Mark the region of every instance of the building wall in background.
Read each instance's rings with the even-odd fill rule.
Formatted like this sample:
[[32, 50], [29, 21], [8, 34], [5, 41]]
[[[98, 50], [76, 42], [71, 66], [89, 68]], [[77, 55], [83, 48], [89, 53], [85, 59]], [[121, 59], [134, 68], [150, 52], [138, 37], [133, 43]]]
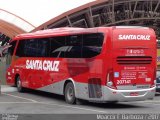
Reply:
[[6, 71], [5, 68], [6, 70], [5, 65], [5, 61], [3, 57], [0, 61], [0, 84], [6, 84], [5, 73], [6, 75]]

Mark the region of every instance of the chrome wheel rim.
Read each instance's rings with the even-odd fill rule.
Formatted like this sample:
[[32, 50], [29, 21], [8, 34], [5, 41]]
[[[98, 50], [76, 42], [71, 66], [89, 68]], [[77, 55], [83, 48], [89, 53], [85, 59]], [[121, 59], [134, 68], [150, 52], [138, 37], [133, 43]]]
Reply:
[[72, 87], [69, 87], [67, 91], [67, 97], [70, 102], [72, 100], [74, 96], [74, 92]]

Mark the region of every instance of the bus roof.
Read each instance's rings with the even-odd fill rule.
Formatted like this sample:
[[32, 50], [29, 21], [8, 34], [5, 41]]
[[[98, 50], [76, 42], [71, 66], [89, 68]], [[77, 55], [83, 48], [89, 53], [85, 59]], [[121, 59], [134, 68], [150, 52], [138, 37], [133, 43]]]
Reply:
[[113, 26], [111, 27], [102, 27], [88, 28], [84, 28], [68, 27], [57, 28], [53, 29], [41, 30], [31, 33], [27, 33], [18, 35], [13, 39], [16, 40], [23, 39], [36, 38], [47, 37], [56, 36], [60, 36], [72, 34], [85, 33], [94, 33], [101, 32], [105, 30], [110, 28], [111, 30], [111, 28], [116, 29], [136, 29], [134, 28], [139, 29], [147, 29], [147, 27], [135, 26]]
[[80, 28], [68, 27], [65, 27], [61, 28], [57, 28], [53, 29], [41, 30], [31, 33], [27, 33], [18, 35], [13, 39], [15, 40], [20, 39], [35, 38], [41, 38], [42, 36], [45, 37], [56, 36], [58, 36], [56, 35], [61, 36], [69, 34], [73, 34], [84, 33], [95, 33], [99, 31], [97, 30], [101, 27], [93, 28]]

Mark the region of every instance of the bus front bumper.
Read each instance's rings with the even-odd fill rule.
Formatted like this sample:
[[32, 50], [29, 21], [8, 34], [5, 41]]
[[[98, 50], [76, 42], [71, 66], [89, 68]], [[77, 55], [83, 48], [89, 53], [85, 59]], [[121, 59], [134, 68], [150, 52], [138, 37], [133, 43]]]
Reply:
[[118, 90], [112, 89], [106, 86], [104, 88], [104, 94], [103, 92], [104, 100], [105, 101], [113, 101], [122, 102], [137, 101], [141, 101], [149, 99], [153, 99], [153, 98], [155, 95], [155, 89], [156, 87], [149, 88], [147, 89], [131, 90]]

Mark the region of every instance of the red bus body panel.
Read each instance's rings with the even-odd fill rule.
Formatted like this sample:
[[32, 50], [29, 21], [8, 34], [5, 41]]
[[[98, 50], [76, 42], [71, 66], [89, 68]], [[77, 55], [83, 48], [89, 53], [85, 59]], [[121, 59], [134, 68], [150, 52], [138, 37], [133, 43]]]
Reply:
[[[155, 67], [151, 67], [156, 65], [156, 52], [155, 47], [156, 45], [155, 38], [156, 40], [155, 35], [153, 30], [147, 28], [143, 29], [141, 28], [137, 30], [126, 28], [127, 29], [121, 28], [118, 29], [114, 29], [113, 32], [114, 36], [113, 37], [113, 71], [121, 73], [119, 77], [114, 77], [116, 86], [129, 85], [148, 85], [149, 87], [154, 84], [155, 76], [154, 78], [153, 70], [155, 73]], [[131, 35], [129, 36], [126, 35]], [[138, 37], [136, 38], [133, 37]], [[146, 86], [141, 86], [144, 87]], [[117, 81], [118, 79], [118, 83]]]

